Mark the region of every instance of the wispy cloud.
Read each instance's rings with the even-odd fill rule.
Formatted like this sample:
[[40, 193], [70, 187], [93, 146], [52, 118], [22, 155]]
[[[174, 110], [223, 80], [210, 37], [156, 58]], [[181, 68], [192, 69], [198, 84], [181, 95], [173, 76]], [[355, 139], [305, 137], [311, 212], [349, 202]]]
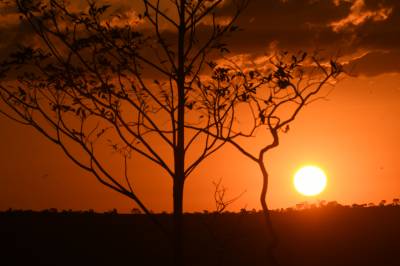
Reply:
[[[383, 21], [388, 19], [391, 14], [393, 10], [391, 7], [384, 7], [382, 6], [376, 10], [368, 10], [364, 1], [365, 0], [355, 0], [350, 8], [350, 12], [347, 17], [333, 22], [329, 24], [336, 33], [342, 30], [350, 28], [354, 26], [358, 26], [370, 20], [375, 21]], [[340, 5], [339, 1], [334, 1], [335, 5]]]

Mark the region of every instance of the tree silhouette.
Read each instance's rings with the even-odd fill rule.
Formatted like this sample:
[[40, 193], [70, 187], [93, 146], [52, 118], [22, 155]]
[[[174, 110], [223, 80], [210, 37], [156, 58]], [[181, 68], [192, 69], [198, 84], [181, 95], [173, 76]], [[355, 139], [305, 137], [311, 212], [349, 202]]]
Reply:
[[[290, 130], [290, 125], [304, 107], [316, 100], [324, 97], [330, 91], [323, 93], [323, 88], [333, 84], [342, 72], [342, 66], [335, 60], [325, 60], [316, 54], [310, 56], [305, 53], [290, 55], [286, 52], [267, 58], [268, 68], [265, 63], [251, 67], [244, 67], [235, 61], [227, 59], [223, 64], [215, 67], [211, 83], [218, 93], [212, 102], [216, 102], [218, 107], [210, 111], [212, 113], [217, 110], [216, 116], [225, 118], [217, 121], [222, 121], [221, 130], [215, 134], [209, 131], [207, 133], [213, 136], [231, 144], [247, 157], [253, 161], [259, 166], [262, 176], [262, 186], [260, 196], [260, 200], [265, 218], [266, 227], [270, 236], [267, 250], [270, 255], [271, 263], [276, 263], [271, 252], [277, 245], [277, 237], [271, 221], [266, 199], [269, 177], [266, 165], [265, 157], [268, 152], [279, 145], [280, 135]], [[259, 134], [264, 134], [256, 150], [249, 148], [245, 141], [255, 137]], [[243, 119], [243, 113], [249, 114]], [[202, 130], [198, 126], [195, 130]], [[241, 116], [237, 115], [242, 112]]]
[[381, 200], [379, 203], [380, 208], [381, 207], [384, 207], [386, 203], [386, 200]]
[[[182, 229], [183, 197], [185, 180], [205, 159], [219, 149], [226, 141], [214, 138], [204, 131], [218, 132], [226, 117], [215, 116], [215, 110], [208, 106], [209, 95], [219, 93], [217, 87], [208, 92], [203, 87], [194, 85], [201, 83], [211, 58], [228, 51], [223, 41], [224, 37], [238, 29], [234, 23], [248, 1], [234, 1], [234, 9], [231, 17], [220, 19], [216, 13], [223, 0], [182, 0], [169, 2], [172, 9], [162, 10], [160, 1], [140, 1], [142, 10], [139, 15], [126, 18], [110, 11], [110, 5], [101, 5], [89, 0], [86, 11], [79, 11], [65, 0], [33, 1], [16, 0], [11, 2], [16, 5], [23, 21], [28, 24], [34, 33], [32, 45], [22, 46], [0, 65], [0, 97], [3, 103], [0, 113], [22, 124], [31, 126], [63, 150], [67, 157], [80, 167], [94, 175], [99, 182], [131, 199], [162, 228], [162, 226], [136, 193], [130, 177], [133, 171], [128, 168], [132, 156], [141, 156], [163, 169], [173, 180], [173, 212], [174, 228], [173, 237], [175, 265], [182, 265]], [[110, 151], [121, 155], [121, 166], [123, 174], [115, 174], [110, 167], [106, 156]]]
[[[14, 0], [20, 15], [35, 33], [30, 46], [22, 46], [0, 65], [0, 97], [3, 103], [0, 113], [17, 122], [31, 126], [63, 150], [67, 157], [80, 167], [92, 174], [104, 185], [130, 198], [159, 226], [163, 227], [135, 192], [131, 177], [132, 171], [128, 166], [133, 156], [141, 156], [159, 167], [173, 180], [173, 239], [175, 266], [183, 265], [182, 253], [183, 197], [185, 180], [203, 161], [227, 143], [231, 143], [241, 152], [259, 165], [263, 176], [263, 185], [260, 199], [268, 227], [272, 236], [271, 247], [276, 241], [265, 199], [268, 186], [268, 176], [264, 159], [266, 152], [279, 145], [279, 134], [287, 132], [291, 123], [303, 107], [314, 100], [324, 85], [340, 73], [341, 67], [333, 60], [324, 65], [316, 56], [309, 57], [304, 53], [290, 57], [286, 54], [269, 58], [262, 67], [246, 67], [228, 58], [219, 60], [229, 51], [224, 39], [239, 28], [234, 23], [249, 1], [234, 1], [231, 18], [218, 17], [218, 10], [224, 0], [171, 0], [169, 9], [162, 9], [160, 1], [140, 0], [142, 11], [127, 18], [112, 12], [109, 5], [99, 5], [90, 0], [85, 11], [76, 10], [64, 0]], [[257, 155], [252, 155], [240, 141], [254, 136], [260, 128], [265, 128], [272, 138], [270, 143], [264, 142]], [[106, 154], [116, 152], [121, 155], [122, 174], [115, 174], [110, 168]], [[249, 110], [252, 124], [247, 131], [239, 121], [244, 109]]]
[[394, 198], [393, 201], [393, 205], [396, 206], [400, 205], [400, 200], [398, 198]]

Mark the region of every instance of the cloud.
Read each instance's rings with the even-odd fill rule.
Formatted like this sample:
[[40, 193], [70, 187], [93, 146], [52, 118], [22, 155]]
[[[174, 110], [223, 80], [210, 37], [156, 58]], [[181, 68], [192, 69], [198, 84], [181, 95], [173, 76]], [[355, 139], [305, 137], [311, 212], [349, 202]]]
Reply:
[[389, 52], [381, 51], [371, 52], [359, 58], [355, 59], [351, 61], [345, 65], [345, 69], [351, 74], [365, 76], [375, 76], [384, 73], [398, 73], [400, 70], [400, 51], [393, 51]]
[[[261, 56], [277, 49], [286, 50], [294, 53], [300, 50], [318, 50], [329, 56], [341, 55], [348, 62], [357, 63], [358, 74], [373, 75], [382, 74], [388, 72], [400, 72], [400, 67], [392, 62], [400, 61], [400, 1], [396, 0], [290, 0], [283, 1], [277, 0], [268, 1], [254, 0], [241, 16], [239, 23], [244, 30], [230, 39], [229, 44], [233, 53], [252, 53]], [[220, 12], [229, 12], [227, 6]], [[372, 54], [381, 58], [372, 60]], [[384, 66], [386, 61], [390, 67]]]
[[[391, 13], [392, 13], [393, 9], [389, 7], [381, 7], [376, 10], [367, 10], [364, 0], [355, 0], [352, 5], [350, 9], [350, 13], [344, 18], [333, 22], [329, 24], [335, 32], [337, 32], [348, 28], [352, 26], [358, 26], [364, 23], [369, 20], [378, 21], [382, 21], [387, 20]], [[337, 1], [333, 3], [338, 6], [341, 3]]]
[[[400, 72], [400, 67], [393, 62], [400, 59], [400, 1], [396, 0], [253, 0], [241, 15], [237, 23], [244, 30], [233, 34], [225, 40], [233, 56], [244, 54], [256, 58], [267, 56], [277, 50], [284, 50], [295, 53], [301, 50], [311, 51], [318, 50], [329, 56], [342, 55], [345, 60], [357, 66], [359, 74], [374, 75], [389, 72]], [[0, 32], [2, 39], [0, 46], [0, 58], [19, 43], [32, 41], [32, 33], [25, 24], [17, 19], [17, 14], [13, 8], [4, 9], [0, 6]], [[113, 20], [116, 24], [129, 21], [131, 16], [135, 17], [132, 21], [136, 24], [136, 15], [143, 11], [143, 6], [139, 4], [141, 1], [108, 0], [112, 10], [121, 13], [121, 17]], [[226, 1], [216, 13], [222, 18], [226, 18], [232, 15], [235, 1]], [[211, 31], [209, 23], [202, 23], [197, 33], [204, 39]], [[176, 41], [176, 37], [168, 28], [164, 28], [164, 35], [168, 36], [171, 45]], [[173, 7], [168, 6], [169, 1], [161, 1], [162, 9], [168, 12], [173, 12]]]

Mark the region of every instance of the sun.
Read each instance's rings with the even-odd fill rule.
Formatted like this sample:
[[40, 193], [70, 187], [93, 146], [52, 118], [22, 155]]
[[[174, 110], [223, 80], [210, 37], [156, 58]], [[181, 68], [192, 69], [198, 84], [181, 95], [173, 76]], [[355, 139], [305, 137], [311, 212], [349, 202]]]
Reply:
[[322, 169], [318, 167], [314, 166], [304, 166], [297, 171], [294, 177], [294, 185], [297, 191], [302, 194], [306, 196], [314, 196], [319, 194], [325, 189], [327, 181], [326, 175]]

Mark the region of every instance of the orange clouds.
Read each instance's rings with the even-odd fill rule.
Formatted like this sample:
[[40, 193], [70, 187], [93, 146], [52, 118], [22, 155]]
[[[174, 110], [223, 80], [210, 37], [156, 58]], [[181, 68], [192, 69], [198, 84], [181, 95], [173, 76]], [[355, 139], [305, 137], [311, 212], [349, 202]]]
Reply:
[[[350, 12], [347, 17], [333, 22], [329, 24], [335, 32], [337, 32], [352, 26], [358, 26], [364, 23], [369, 20], [378, 21], [382, 21], [387, 20], [391, 13], [393, 9], [389, 7], [381, 7], [376, 10], [367, 10], [364, 0], [355, 0], [350, 8]], [[339, 5], [339, 1], [334, 1], [335, 5]]]

